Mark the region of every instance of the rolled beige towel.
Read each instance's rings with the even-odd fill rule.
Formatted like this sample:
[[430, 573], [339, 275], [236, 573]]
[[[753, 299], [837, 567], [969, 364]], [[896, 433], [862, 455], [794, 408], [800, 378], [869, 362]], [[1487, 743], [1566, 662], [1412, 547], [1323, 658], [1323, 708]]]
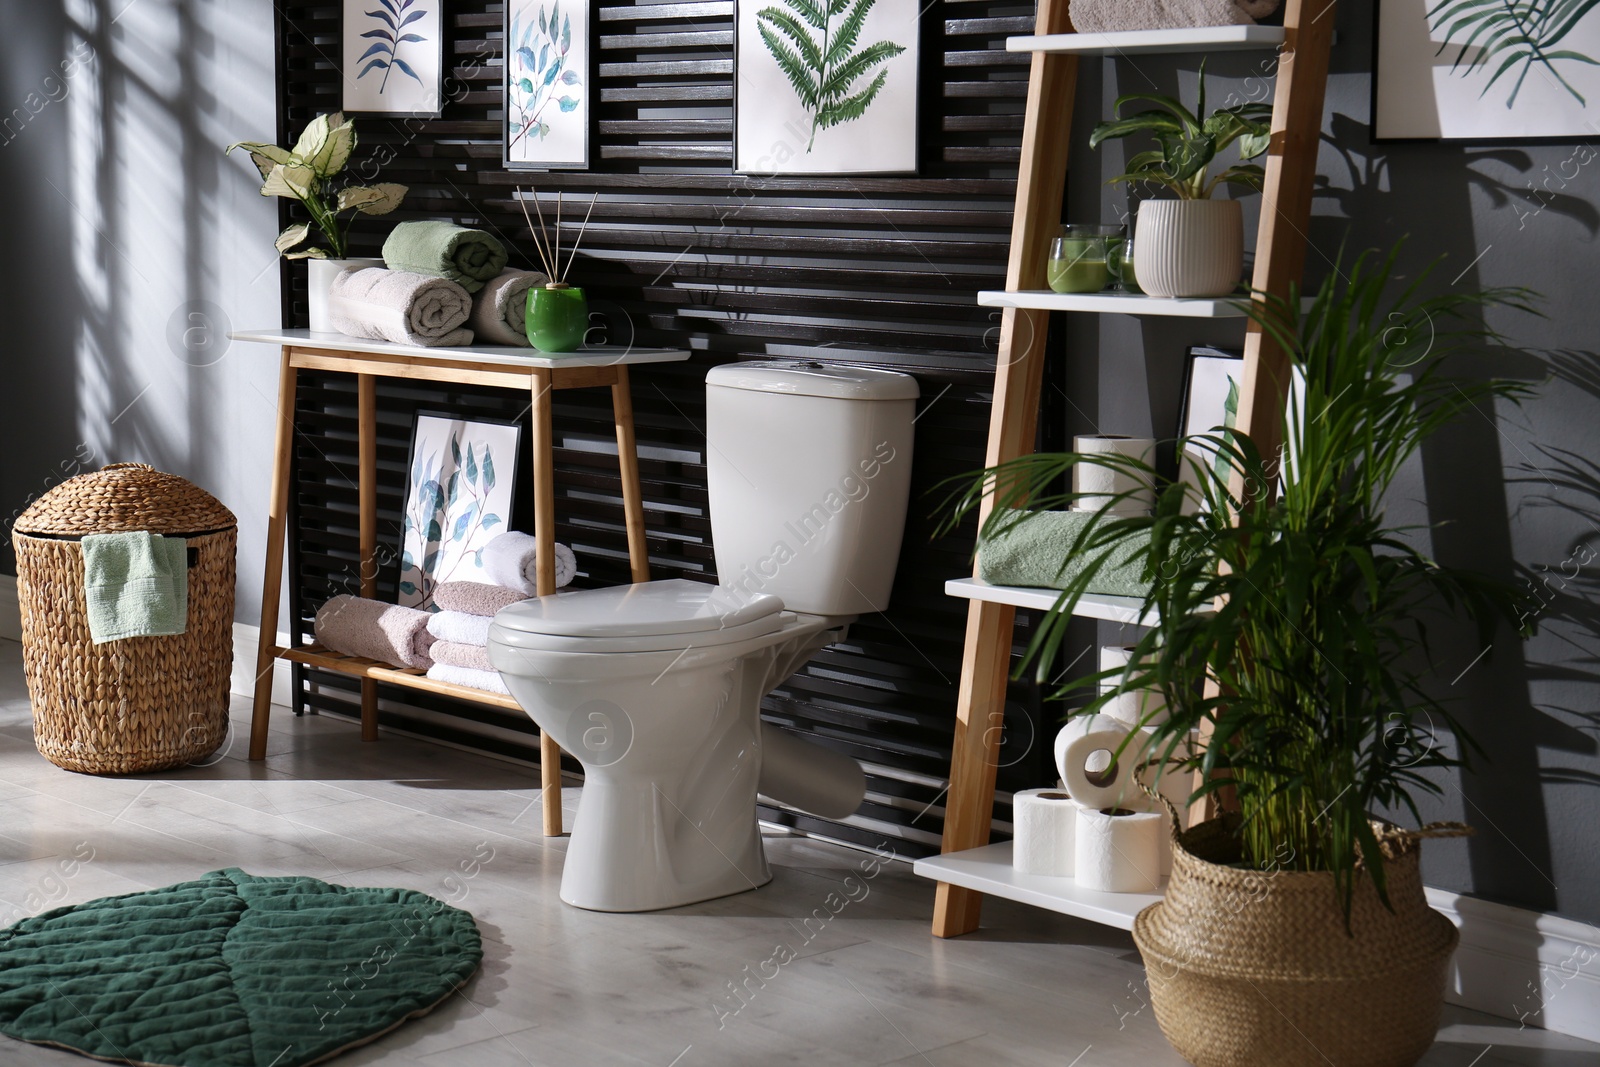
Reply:
[[326, 602], [317, 613], [314, 624], [315, 639], [318, 643], [335, 652], [390, 664], [394, 666], [426, 669], [432, 665], [430, 650], [436, 639], [426, 628], [432, 615], [428, 612], [348, 595], [338, 595]]
[[443, 640], [437, 640], [429, 651], [435, 663], [484, 671], [493, 671], [486, 646], [482, 646]]
[[1074, 29], [1080, 33], [1179, 28], [1193, 28], [1224, 25], [1247, 25], [1272, 13], [1278, 7], [1278, 0], [1070, 0], [1070, 16]]
[[518, 590], [481, 582], [459, 581], [443, 582], [434, 588], [434, 604], [443, 611], [457, 612], [480, 616], [493, 616], [507, 606], [528, 599], [527, 595]]
[[328, 308], [333, 326], [348, 336], [428, 347], [469, 345], [473, 340], [473, 332], [463, 327], [471, 312], [471, 299], [466, 290], [448, 279], [380, 268], [367, 268], [338, 274], [329, 291]]
[[475, 331], [478, 342], [531, 347], [526, 330], [526, 294], [532, 287], [547, 283], [549, 277], [543, 273], [516, 269], [507, 269], [484, 285], [483, 289], [474, 295], [469, 325]]

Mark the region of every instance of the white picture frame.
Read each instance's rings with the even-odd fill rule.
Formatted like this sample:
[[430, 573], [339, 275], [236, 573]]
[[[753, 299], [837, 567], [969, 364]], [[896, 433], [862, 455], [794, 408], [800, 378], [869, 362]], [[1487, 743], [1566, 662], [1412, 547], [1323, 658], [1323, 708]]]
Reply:
[[383, 114], [406, 117], [438, 117], [442, 108], [443, 30], [442, 8], [445, 0], [344, 0], [341, 49], [343, 82], [342, 108], [345, 113]]
[[507, 529], [511, 518], [521, 430], [516, 422], [470, 421], [439, 414], [419, 413], [416, 418], [408, 464], [397, 603], [405, 606], [431, 610], [436, 586], [445, 581], [486, 581], [481, 563], [482, 547]]
[[[918, 88], [921, 4], [916, 0], [841, 0], [842, 5], [794, 0], [735, 0], [734, 125], [734, 171], [750, 175], [857, 174], [915, 174], [918, 166]], [[828, 59], [842, 38], [835, 31], [854, 18], [860, 26], [850, 45], [829, 63]], [[842, 64], [854, 60], [861, 68], [854, 77], [821, 94]], [[826, 25], [819, 26], [806, 13], [820, 13]], [[822, 65], [806, 62], [807, 55], [816, 55]], [[822, 47], [831, 35], [834, 45]]]
[[[1552, 0], [1540, 0], [1530, 5], [1440, 5], [1439, 0], [1383, 0], [1378, 4], [1373, 66], [1372, 135], [1379, 142], [1430, 141], [1480, 142], [1589, 140], [1600, 133], [1600, 6], [1575, 18], [1560, 18]], [[1541, 63], [1524, 43], [1530, 37], [1539, 38], [1552, 57]], [[1515, 25], [1496, 27], [1494, 19], [1524, 20]], [[1551, 24], [1540, 26], [1547, 12]]]
[[509, 170], [588, 169], [590, 148], [590, 108], [594, 85], [590, 29], [591, 5], [582, 0], [506, 0], [504, 22], [505, 34], [504, 117], [502, 121], [503, 162]]

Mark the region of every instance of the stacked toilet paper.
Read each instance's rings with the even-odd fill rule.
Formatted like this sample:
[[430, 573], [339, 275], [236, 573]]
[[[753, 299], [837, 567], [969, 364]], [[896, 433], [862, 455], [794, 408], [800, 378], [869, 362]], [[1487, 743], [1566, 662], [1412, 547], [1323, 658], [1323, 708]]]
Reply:
[[[1103, 707], [1102, 713], [1127, 724], [1153, 726], [1166, 721], [1168, 717], [1164, 695], [1158, 689], [1142, 689], [1117, 693], [1115, 697]], [[1118, 671], [1117, 675], [1109, 675], [1100, 681], [1099, 690], [1102, 695], [1114, 693], [1123, 686], [1121, 674], [1126, 673], [1136, 649], [1131, 646], [1101, 646], [1099, 654], [1099, 668], [1101, 672]]]
[[[1079, 463], [1073, 464], [1073, 491], [1080, 495], [1073, 506], [1077, 510], [1097, 511], [1106, 507], [1112, 515], [1127, 516], [1149, 514], [1154, 506], [1154, 487], [1147, 474], [1095, 463]], [[1153, 439], [1116, 435], [1082, 435], [1074, 437], [1074, 451], [1085, 454], [1120, 456], [1140, 461], [1148, 467], [1154, 465], [1156, 444]]]

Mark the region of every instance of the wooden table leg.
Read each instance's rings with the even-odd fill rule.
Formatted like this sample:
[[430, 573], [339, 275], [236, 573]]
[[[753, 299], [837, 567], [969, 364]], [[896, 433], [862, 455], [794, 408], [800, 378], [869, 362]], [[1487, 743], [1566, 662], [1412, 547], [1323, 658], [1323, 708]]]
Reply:
[[[536, 542], [536, 592], [541, 596], [556, 592], [554, 546], [555, 538], [552, 405], [552, 375], [548, 369], [535, 369], [532, 373], [532, 397], [531, 412], [534, 489], [534, 530]], [[544, 836], [560, 836], [564, 830], [561, 803], [561, 748], [547, 733], [541, 733], [540, 755]]]
[[617, 379], [611, 387], [624, 513], [629, 551], [631, 578], [636, 584], [649, 581], [648, 549], [644, 519], [628, 368], [624, 365], [617, 368]]
[[[988, 843], [1002, 731], [1005, 693], [1010, 668], [1014, 607], [972, 600], [969, 609], [952, 758], [951, 780], [948, 790], [941, 851], [946, 853], [979, 847]], [[979, 924], [982, 894], [946, 883], [938, 883], [932, 932], [939, 937], [955, 937], [975, 930]]]
[[[376, 376], [358, 373], [358, 485], [360, 596], [371, 599], [376, 596], [377, 501], [376, 474]], [[364, 678], [361, 682], [361, 740], [378, 741], [378, 689], [376, 681]]]
[[290, 349], [284, 346], [282, 353], [273, 467], [262, 597], [260, 625], [249, 752], [249, 760], [265, 759], [271, 701], [284, 562], [285, 540], [290, 491], [297, 372], [290, 362]]

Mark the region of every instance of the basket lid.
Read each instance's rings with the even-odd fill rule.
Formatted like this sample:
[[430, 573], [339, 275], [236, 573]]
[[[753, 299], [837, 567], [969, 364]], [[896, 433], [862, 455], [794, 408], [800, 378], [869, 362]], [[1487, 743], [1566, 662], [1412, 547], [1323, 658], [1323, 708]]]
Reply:
[[124, 531], [146, 531], [158, 534], [194, 534], [236, 526], [236, 516], [212, 496], [183, 478], [140, 463], [115, 463], [65, 481], [35, 500], [17, 519], [14, 529], [22, 534], [65, 536]]

